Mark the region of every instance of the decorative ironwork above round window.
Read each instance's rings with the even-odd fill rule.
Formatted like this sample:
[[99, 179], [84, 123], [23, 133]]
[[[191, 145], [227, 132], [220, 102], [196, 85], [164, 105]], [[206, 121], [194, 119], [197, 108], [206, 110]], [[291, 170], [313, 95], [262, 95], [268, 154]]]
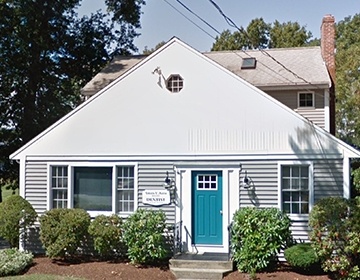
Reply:
[[183, 78], [178, 74], [173, 74], [169, 76], [169, 77], [166, 81], [166, 87], [169, 91], [174, 93], [179, 92], [182, 90], [184, 82], [183, 83]]

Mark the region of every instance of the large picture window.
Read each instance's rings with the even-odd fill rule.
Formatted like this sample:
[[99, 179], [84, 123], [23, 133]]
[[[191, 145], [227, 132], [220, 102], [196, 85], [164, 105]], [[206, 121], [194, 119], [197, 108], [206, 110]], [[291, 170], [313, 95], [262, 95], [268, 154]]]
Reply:
[[135, 210], [137, 202], [135, 198], [136, 186], [135, 165], [85, 166], [74, 165], [54, 165], [50, 166], [49, 194], [49, 208], [65, 208], [70, 207], [83, 209], [89, 212], [93, 216], [103, 213], [115, 213], [127, 215]]
[[293, 164], [289, 165], [285, 164], [280, 166], [280, 177], [281, 191], [280, 195], [281, 199], [281, 208], [285, 213], [290, 214], [309, 214], [312, 203], [312, 173], [310, 164]]
[[74, 191], [73, 204], [74, 208], [80, 208], [91, 211], [112, 211], [112, 167], [74, 167]]

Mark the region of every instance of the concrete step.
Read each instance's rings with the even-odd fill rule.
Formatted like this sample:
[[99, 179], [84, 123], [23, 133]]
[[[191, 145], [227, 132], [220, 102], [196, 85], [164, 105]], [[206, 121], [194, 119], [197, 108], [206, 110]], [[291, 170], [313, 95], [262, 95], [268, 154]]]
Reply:
[[193, 268], [198, 269], [196, 268], [205, 269], [217, 269], [231, 271], [233, 270], [233, 262], [231, 261], [207, 260], [192, 260], [174, 259], [170, 259], [170, 267], [175, 268]]
[[192, 279], [210, 279], [219, 280], [223, 279], [225, 273], [229, 272], [228, 270], [220, 269], [213, 269], [205, 268], [207, 269], [201, 268], [183, 268], [173, 267], [175, 268], [171, 268], [172, 273], [174, 274], [177, 279], [189, 280]]

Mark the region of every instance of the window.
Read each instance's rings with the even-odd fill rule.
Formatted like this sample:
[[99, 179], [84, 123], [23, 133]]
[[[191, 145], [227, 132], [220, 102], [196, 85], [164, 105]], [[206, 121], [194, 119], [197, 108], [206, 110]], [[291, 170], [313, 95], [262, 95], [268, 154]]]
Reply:
[[53, 166], [51, 169], [51, 188], [52, 204], [52, 208], [67, 208], [68, 200], [68, 167], [66, 166]]
[[217, 175], [198, 175], [198, 184], [197, 189], [200, 190], [217, 190]]
[[133, 212], [134, 210], [134, 168], [132, 167], [118, 167], [117, 174], [117, 185], [118, 201], [118, 205], [117, 207], [119, 212]]
[[83, 166], [76, 163], [71, 166], [59, 165], [50, 166], [49, 193], [49, 208], [65, 208], [69, 207], [85, 209], [92, 216], [102, 213], [116, 213], [128, 215], [136, 209], [136, 180], [135, 171], [136, 165], [118, 165], [100, 166], [94, 163], [94, 166]]
[[280, 195], [281, 199], [281, 203], [280, 207], [285, 213], [292, 214], [309, 214], [312, 204], [312, 164], [306, 164], [300, 163], [298, 164], [286, 164], [280, 165], [280, 183], [281, 191]]
[[241, 69], [255, 69], [256, 67], [256, 58], [250, 57], [246, 58], [243, 58], [242, 62]]
[[314, 93], [309, 92], [303, 93], [300, 92], [298, 95], [298, 107], [314, 107]]
[[112, 211], [112, 167], [74, 167], [74, 183], [73, 206], [75, 208], [81, 208], [90, 211]]
[[183, 79], [180, 75], [176, 74], [172, 74], [174, 75], [170, 75], [166, 82], [166, 86], [169, 91], [174, 93], [179, 92], [182, 90], [183, 86]]

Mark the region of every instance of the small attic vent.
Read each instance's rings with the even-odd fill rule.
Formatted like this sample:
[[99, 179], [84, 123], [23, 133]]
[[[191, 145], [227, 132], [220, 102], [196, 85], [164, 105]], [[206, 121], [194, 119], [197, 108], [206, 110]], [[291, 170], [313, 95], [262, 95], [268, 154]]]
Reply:
[[256, 67], [256, 58], [250, 57], [248, 58], [243, 58], [242, 62], [241, 69], [255, 69]]
[[183, 78], [178, 74], [173, 74], [171, 75], [170, 75], [166, 82], [166, 87], [169, 91], [174, 93], [179, 92], [182, 90], [183, 86]]

